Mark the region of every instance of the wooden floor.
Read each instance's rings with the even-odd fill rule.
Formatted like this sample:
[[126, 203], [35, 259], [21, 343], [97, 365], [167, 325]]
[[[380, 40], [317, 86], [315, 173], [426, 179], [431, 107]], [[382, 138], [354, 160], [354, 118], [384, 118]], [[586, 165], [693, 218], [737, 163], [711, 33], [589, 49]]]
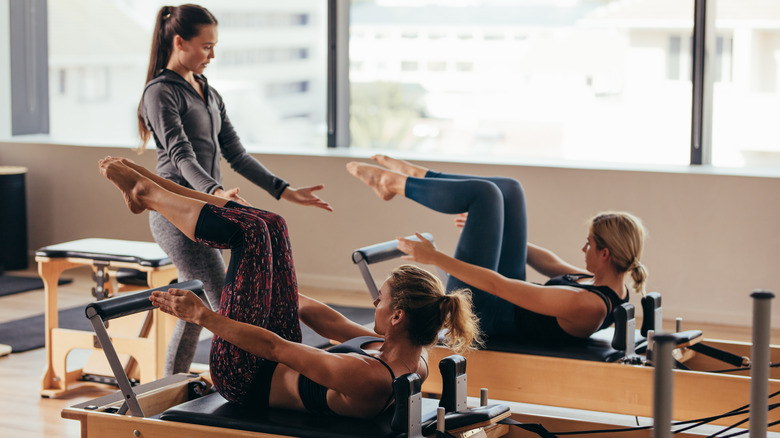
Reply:
[[[0, 436], [20, 438], [59, 438], [80, 436], [78, 422], [60, 419], [60, 411], [65, 407], [106, 394], [107, 391], [91, 389], [59, 399], [44, 399], [39, 396], [40, 379], [45, 365], [45, 349], [37, 350], [0, 357], [0, 432]], [[42, 313], [44, 302], [43, 290], [36, 290], [0, 298], [0, 323]], [[93, 284], [90, 268], [78, 268], [64, 272], [63, 278], [74, 278], [73, 283], [59, 287], [59, 307], [65, 308], [87, 303], [93, 300], [90, 291]], [[371, 303], [367, 293], [306, 288], [302, 288], [300, 292], [322, 301], [333, 304], [368, 307]], [[719, 326], [711, 324], [690, 323], [691, 327], [701, 328], [709, 338], [750, 341], [750, 327]], [[34, 276], [38, 275], [34, 269], [15, 271], [7, 274]], [[772, 330], [772, 344], [780, 343], [780, 330]], [[668, 329], [674, 324], [670, 321]]]

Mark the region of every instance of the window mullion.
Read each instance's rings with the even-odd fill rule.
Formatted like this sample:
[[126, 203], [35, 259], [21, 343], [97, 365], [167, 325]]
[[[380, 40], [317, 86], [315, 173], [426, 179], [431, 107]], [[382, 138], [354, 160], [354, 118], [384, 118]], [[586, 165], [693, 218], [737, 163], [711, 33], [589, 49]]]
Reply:
[[715, 45], [714, 2], [705, 0], [695, 0], [692, 57], [692, 117], [691, 140], [691, 153], [690, 164], [694, 165], [711, 164], [712, 156], [712, 112], [714, 80], [712, 65]]
[[350, 100], [349, 77], [349, 24], [350, 0], [329, 0], [328, 7], [328, 84], [327, 101], [328, 147], [332, 148], [342, 146], [349, 146], [350, 142], [349, 123], [350, 114], [349, 106]]
[[11, 105], [11, 135], [35, 134], [48, 133], [49, 129], [48, 61], [47, 0], [11, 0], [9, 9], [10, 14]]

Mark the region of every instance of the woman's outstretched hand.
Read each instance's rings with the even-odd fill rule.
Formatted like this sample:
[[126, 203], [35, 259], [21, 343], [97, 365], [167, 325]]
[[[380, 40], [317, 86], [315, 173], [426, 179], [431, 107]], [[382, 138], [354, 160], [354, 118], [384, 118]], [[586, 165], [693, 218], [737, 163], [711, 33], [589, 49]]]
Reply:
[[150, 299], [153, 305], [157, 307], [162, 311], [188, 322], [199, 324], [204, 313], [209, 310], [203, 302], [191, 291], [172, 288], [168, 292], [160, 291], [153, 291]]
[[324, 184], [300, 188], [293, 188], [289, 186], [285, 189], [280, 197], [286, 200], [301, 205], [318, 207], [332, 212], [333, 208], [326, 202], [312, 192], [324, 189]]
[[438, 252], [432, 242], [428, 240], [419, 233], [415, 233], [419, 241], [409, 239], [401, 237], [397, 238], [398, 242], [398, 248], [407, 255], [402, 257], [401, 259], [413, 261], [425, 264], [435, 264], [435, 257]]
[[240, 188], [236, 187], [229, 190], [217, 189], [212, 194], [241, 204], [247, 206], [252, 206], [246, 200], [239, 195], [239, 189]]

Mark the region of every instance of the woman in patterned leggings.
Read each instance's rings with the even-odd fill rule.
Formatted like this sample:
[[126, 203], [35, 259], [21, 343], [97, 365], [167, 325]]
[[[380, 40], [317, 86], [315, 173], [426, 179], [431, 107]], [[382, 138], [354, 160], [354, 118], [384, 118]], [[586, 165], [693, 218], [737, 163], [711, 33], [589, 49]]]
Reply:
[[[261, 408], [270, 406], [357, 417], [373, 417], [388, 408], [392, 400], [392, 381], [395, 376], [412, 372], [427, 378], [426, 347], [434, 343], [441, 328], [449, 329], [448, 344], [457, 351], [466, 351], [479, 341], [476, 318], [471, 312], [470, 296], [466, 291], [445, 295], [441, 282], [427, 271], [408, 265], [396, 269], [384, 284], [376, 301], [374, 332], [350, 321], [326, 305], [298, 294], [294, 268], [285, 221], [280, 216], [177, 185], [126, 159], [108, 157], [99, 163], [101, 173], [120, 189], [131, 212], [158, 211], [194, 242], [218, 248], [230, 248], [231, 256], [219, 311], [214, 313], [190, 291], [171, 289], [167, 292], [155, 292], [151, 299], [162, 311], [207, 328], [214, 334], [210, 359], [210, 370], [215, 387], [228, 400]], [[300, 320], [320, 335], [343, 343], [340, 349], [322, 350], [301, 344]]]

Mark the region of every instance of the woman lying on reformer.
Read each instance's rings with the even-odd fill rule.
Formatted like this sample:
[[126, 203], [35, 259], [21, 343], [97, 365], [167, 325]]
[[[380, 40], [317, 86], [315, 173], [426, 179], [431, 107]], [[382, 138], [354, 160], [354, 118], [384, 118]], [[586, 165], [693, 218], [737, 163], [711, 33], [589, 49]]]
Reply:
[[[163, 215], [191, 239], [205, 245], [232, 250], [219, 312], [213, 312], [190, 291], [171, 289], [167, 292], [155, 292], [150, 300], [163, 311], [202, 326], [214, 333], [210, 355], [210, 372], [215, 387], [225, 399], [263, 409], [268, 406], [364, 418], [374, 417], [392, 405], [392, 382], [395, 377], [411, 372], [427, 378], [426, 347], [434, 343], [440, 329], [447, 328], [450, 334], [448, 341], [455, 350], [463, 352], [479, 342], [477, 321], [471, 310], [471, 299], [467, 291], [446, 295], [439, 279], [424, 270], [410, 265], [399, 267], [390, 274], [375, 302], [375, 325], [372, 331], [351, 321], [326, 305], [298, 294], [296, 279], [286, 224], [281, 216], [177, 185], [126, 159], [108, 157], [100, 162], [100, 172], [120, 189], [130, 210], [135, 214], [151, 209]], [[324, 337], [344, 343], [326, 351], [301, 344], [300, 321]]]
[[[456, 214], [456, 224], [464, 227], [453, 256], [445, 255], [419, 234], [420, 242], [399, 237], [399, 249], [407, 254], [406, 259], [437, 266], [450, 274], [448, 290], [468, 288], [472, 291], [474, 309], [479, 317], [481, 327], [486, 336], [508, 338], [530, 343], [549, 344], [576, 342], [613, 323], [612, 309], [628, 301], [629, 293], [625, 285], [629, 275], [637, 292], [643, 293], [647, 272], [640, 261], [645, 231], [639, 219], [625, 212], [604, 212], [592, 218], [586, 244], [582, 249], [585, 254], [585, 270], [564, 261], [552, 252], [528, 242], [525, 195], [519, 182], [511, 178], [470, 176], [439, 173], [411, 163], [376, 154], [372, 159], [385, 167], [351, 161], [347, 166], [349, 172], [372, 188], [385, 201], [401, 195], [438, 212]], [[526, 281], [526, 264], [551, 279], [544, 286]]]

